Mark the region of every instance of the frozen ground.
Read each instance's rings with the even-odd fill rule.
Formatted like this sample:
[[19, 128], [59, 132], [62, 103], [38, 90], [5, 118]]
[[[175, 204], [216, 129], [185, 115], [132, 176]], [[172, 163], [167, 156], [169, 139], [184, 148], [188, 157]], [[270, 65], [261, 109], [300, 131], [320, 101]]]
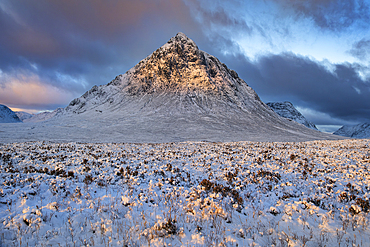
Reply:
[[237, 141], [296, 141], [331, 140], [345, 139], [346, 137], [324, 133], [309, 129], [302, 125], [279, 116], [273, 112], [261, 112], [257, 114], [248, 114], [242, 111], [238, 111], [227, 108], [221, 113], [199, 113], [195, 111], [187, 112], [180, 112], [179, 107], [161, 106], [167, 109], [149, 108], [145, 113], [139, 110], [145, 100], [140, 104], [128, 101], [125, 108], [103, 114], [98, 111], [64, 116], [57, 116], [44, 122], [30, 123], [0, 123], [0, 142], [8, 143], [46, 140], [58, 142], [135, 142], [152, 143], [195, 141], [220, 141], [224, 142]]
[[1, 246], [369, 246], [370, 240], [369, 218], [370, 174], [369, 170], [370, 156], [370, 140], [318, 141], [294, 143], [245, 142], [223, 143], [195, 142], [155, 144], [90, 144], [35, 142], [0, 145], [0, 225]]

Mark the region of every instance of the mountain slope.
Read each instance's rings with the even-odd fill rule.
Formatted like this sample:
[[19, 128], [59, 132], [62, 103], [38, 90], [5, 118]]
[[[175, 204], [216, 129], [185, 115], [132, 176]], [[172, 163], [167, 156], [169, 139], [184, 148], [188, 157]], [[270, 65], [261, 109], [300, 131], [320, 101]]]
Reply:
[[73, 100], [66, 109], [67, 112], [81, 113], [95, 108], [102, 105], [107, 105], [111, 109], [121, 105], [128, 97], [130, 101], [134, 100], [145, 101], [156, 108], [166, 105], [167, 110], [166, 100], [176, 104], [170, 104], [178, 110], [191, 112], [194, 108], [202, 112], [223, 112], [224, 107], [237, 107], [245, 110], [249, 109], [256, 104], [260, 105], [261, 103], [256, 93], [241, 79], [240, 79], [235, 71], [230, 70], [216, 58], [204, 52], [199, 50], [195, 43], [183, 34], [179, 33], [167, 43], [127, 72], [119, 76], [109, 84], [99, 87], [95, 86], [81, 97]]
[[26, 112], [20, 111], [16, 111], [15, 113], [21, 121], [23, 121], [30, 118], [34, 116], [34, 114], [31, 114]]
[[21, 122], [21, 121], [15, 113], [10, 109], [6, 106], [4, 105], [0, 105], [0, 123], [12, 123]]
[[100, 86], [95, 86], [80, 97], [75, 99], [65, 108], [53, 112], [54, 116], [48, 120], [32, 126], [31, 130], [18, 131], [19, 135], [26, 136], [30, 139], [45, 138], [57, 140], [112, 142], [157, 142], [190, 141], [300, 141], [319, 139], [340, 139], [341, 137], [322, 133], [308, 129], [299, 124], [288, 120], [279, 116], [260, 100], [254, 90], [233, 71], [213, 56], [199, 50], [196, 44], [182, 33], [179, 33], [165, 44], [124, 74], [118, 76], [108, 84]]
[[270, 102], [266, 104], [273, 109], [277, 114], [281, 116], [292, 120], [304, 125], [309, 128], [316, 130], [318, 130], [314, 123], [313, 123], [309, 121], [295, 108], [291, 102], [286, 101], [284, 102]]
[[332, 134], [348, 137], [357, 138], [370, 138], [370, 123], [362, 123], [357, 125], [351, 126], [347, 125], [343, 126]]
[[63, 108], [57, 108], [57, 109], [51, 112], [46, 111], [38, 113], [39, 114], [30, 114], [31, 116], [25, 119], [23, 122], [31, 122], [35, 123], [44, 121], [48, 120], [57, 115], [65, 111], [64, 110]]

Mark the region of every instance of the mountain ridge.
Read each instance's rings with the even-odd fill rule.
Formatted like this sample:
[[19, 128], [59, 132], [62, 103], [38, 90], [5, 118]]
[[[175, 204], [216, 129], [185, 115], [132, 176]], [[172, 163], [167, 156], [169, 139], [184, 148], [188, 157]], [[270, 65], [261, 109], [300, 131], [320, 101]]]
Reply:
[[[161, 95], [179, 96], [179, 99], [183, 102], [193, 103], [204, 106], [216, 103], [215, 101], [209, 102], [209, 98], [216, 99], [220, 102], [226, 102], [233, 103], [241, 107], [249, 103], [251, 97], [260, 101], [258, 96], [243, 80], [239, 78], [236, 72], [227, 68], [227, 66], [211, 55], [198, 49], [195, 43], [182, 33], [179, 33], [154, 52], [124, 74], [118, 76], [112, 81], [106, 85], [100, 86], [95, 86], [79, 98], [74, 99], [65, 110], [80, 113], [88, 109], [86, 106], [86, 99], [95, 100], [100, 97], [104, 103], [108, 102], [114, 106], [114, 101], [118, 101], [118, 105], [123, 99], [119, 95], [132, 96], [132, 99], [147, 96], [155, 97]], [[115, 91], [107, 97], [107, 89]], [[250, 97], [242, 99], [246, 93]], [[112, 94], [119, 94], [117, 99]], [[115, 90], [113, 86], [117, 87]]]
[[0, 104], [0, 123], [13, 123], [22, 122], [15, 113], [10, 108], [5, 105]]
[[309, 128], [316, 130], [318, 130], [315, 124], [308, 120], [296, 109], [292, 103], [288, 101], [283, 101], [285, 102], [271, 102], [265, 103], [274, 110], [277, 114], [281, 116], [292, 120], [304, 125]]
[[368, 122], [366, 123], [361, 123], [357, 125], [345, 125], [343, 126], [333, 133], [333, 134], [347, 137], [356, 138], [370, 138], [370, 123]]
[[301, 141], [325, 139], [342, 139], [342, 137], [326, 134], [309, 129], [297, 123], [288, 120], [277, 115], [272, 109], [262, 102], [256, 92], [232, 70], [222, 63], [215, 57], [199, 49], [194, 42], [181, 32], [125, 73], [118, 76], [107, 84], [93, 87], [81, 96], [71, 101], [66, 107], [45, 115], [45, 121], [33, 124], [29, 129], [17, 130], [17, 134], [20, 138], [37, 139], [47, 138], [57, 141], [117, 142], [171, 142], [194, 141]]
[[16, 111], [15, 113], [22, 122], [23, 122], [28, 119], [34, 116], [35, 116], [35, 114], [31, 114], [23, 111]]

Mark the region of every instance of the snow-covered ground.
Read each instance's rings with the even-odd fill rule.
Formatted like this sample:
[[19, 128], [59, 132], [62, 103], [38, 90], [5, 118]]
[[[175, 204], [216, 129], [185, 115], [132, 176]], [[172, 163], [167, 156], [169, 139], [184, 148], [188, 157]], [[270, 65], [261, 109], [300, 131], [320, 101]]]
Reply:
[[296, 143], [246, 142], [221, 143], [197, 142], [153, 144], [117, 144], [111, 143], [95, 144], [35, 142], [0, 145], [0, 224], [1, 246], [369, 246], [370, 240], [369, 218], [370, 176], [370, 140], [317, 141]]

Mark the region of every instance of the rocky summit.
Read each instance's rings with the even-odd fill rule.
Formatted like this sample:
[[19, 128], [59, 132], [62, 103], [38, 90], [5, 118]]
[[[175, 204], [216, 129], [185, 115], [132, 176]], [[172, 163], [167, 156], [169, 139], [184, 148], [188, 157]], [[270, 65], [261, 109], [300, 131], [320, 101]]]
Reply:
[[[190, 39], [182, 33], [179, 33], [165, 44], [124, 74], [118, 76], [111, 82], [107, 85], [99, 87], [94, 87], [81, 97], [73, 100], [67, 108], [67, 112], [71, 111], [75, 113], [80, 113], [107, 104], [110, 110], [127, 99], [131, 101], [139, 100], [145, 102], [146, 109], [151, 105], [157, 107], [166, 106], [167, 110], [169, 106], [173, 106], [182, 113], [184, 110], [193, 111], [194, 107], [203, 112], [223, 112], [225, 107], [235, 107], [246, 110], [257, 105], [261, 105], [261, 102], [256, 94], [238, 75], [235, 71], [228, 69], [226, 65], [222, 63], [216, 58], [198, 49], [197, 45]], [[171, 100], [171, 104], [167, 103]]]
[[[255, 91], [233, 71], [215, 57], [199, 49], [196, 44], [183, 33], [179, 33], [165, 44], [135, 66], [106, 85], [95, 86], [80, 97], [73, 100], [67, 107], [48, 114], [49, 119], [38, 123], [26, 123], [33, 126], [17, 130], [13, 139], [19, 137], [19, 140], [40, 140], [102, 142], [162, 142], [185, 141], [302, 141], [322, 139], [341, 139], [342, 137], [321, 133], [281, 117], [261, 101]], [[5, 135], [9, 130], [5, 130], [0, 135]]]

